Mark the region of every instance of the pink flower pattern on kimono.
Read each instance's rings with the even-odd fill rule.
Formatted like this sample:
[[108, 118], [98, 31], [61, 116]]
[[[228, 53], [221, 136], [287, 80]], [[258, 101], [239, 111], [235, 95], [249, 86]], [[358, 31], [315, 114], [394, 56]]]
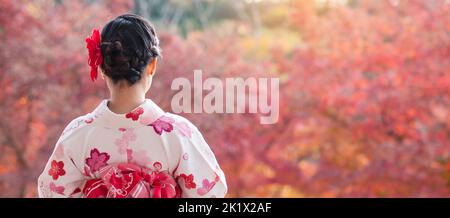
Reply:
[[151, 126], [153, 127], [155, 132], [159, 135], [161, 135], [163, 131], [170, 132], [173, 130], [173, 125], [174, 121], [172, 118], [165, 116], [161, 116], [161, 117], [157, 119], [157, 120], [147, 126]]
[[201, 187], [197, 189], [197, 194], [201, 196], [204, 196], [205, 195], [215, 186], [216, 182], [214, 181], [209, 181], [209, 180], [205, 178], [202, 182], [202, 187]]
[[115, 144], [118, 148], [118, 153], [121, 154], [125, 154], [127, 150], [128, 146], [128, 142], [121, 138], [120, 139], [116, 139]]
[[101, 153], [97, 150], [99, 149], [93, 148], [90, 153], [90, 157], [85, 160], [86, 165], [89, 166], [91, 172], [95, 172], [96, 171], [102, 167], [107, 165], [107, 161], [110, 159], [110, 155], [108, 153], [104, 152]]
[[196, 183], [194, 182], [194, 178], [193, 174], [185, 175], [187, 174], [181, 174], [180, 173], [179, 178], [182, 178], [184, 180], [185, 186], [187, 189], [191, 189], [196, 188]]
[[59, 161], [53, 160], [51, 163], [51, 167], [48, 173], [51, 177], [52, 175], [53, 180], [56, 180], [61, 176], [65, 175], [66, 173], [64, 169], [64, 163], [63, 161]]
[[147, 154], [145, 150], [134, 151], [130, 149], [129, 154], [128, 161], [131, 163], [137, 164], [143, 166], [149, 165], [151, 161]]
[[52, 181], [49, 185], [50, 190], [55, 193], [57, 193], [63, 195], [64, 195], [64, 190], [65, 190], [64, 186], [56, 186]]
[[134, 141], [136, 140], [136, 136], [133, 130], [134, 129], [122, 129], [121, 127], [120, 131], [123, 132], [121, 138], [116, 140], [115, 143], [115, 144], [118, 148], [118, 152], [121, 154], [125, 154], [126, 153], [130, 142]]
[[140, 118], [138, 117], [144, 113], [144, 109], [141, 107], [139, 107], [130, 112], [125, 115], [126, 118], [130, 118], [134, 121], [136, 121]]

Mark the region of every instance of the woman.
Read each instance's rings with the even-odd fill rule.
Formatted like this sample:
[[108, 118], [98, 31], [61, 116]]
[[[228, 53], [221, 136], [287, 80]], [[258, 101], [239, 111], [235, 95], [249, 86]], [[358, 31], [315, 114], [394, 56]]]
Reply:
[[110, 99], [102, 101], [93, 112], [75, 119], [66, 127], [56, 145], [53, 153], [38, 180], [39, 197], [90, 197], [133, 198], [141, 197], [164, 198], [187, 197], [224, 197], [227, 191], [226, 179], [211, 150], [196, 127], [183, 117], [165, 112], [149, 99], [145, 99], [145, 94], [149, 90], [160, 54], [159, 41], [152, 25], [140, 16], [127, 14], [118, 17], [107, 24], [100, 34], [98, 30], [94, 30], [92, 36], [86, 39], [92, 80], [97, 79], [97, 68], [101, 67], [101, 76], [105, 80], [110, 93]]

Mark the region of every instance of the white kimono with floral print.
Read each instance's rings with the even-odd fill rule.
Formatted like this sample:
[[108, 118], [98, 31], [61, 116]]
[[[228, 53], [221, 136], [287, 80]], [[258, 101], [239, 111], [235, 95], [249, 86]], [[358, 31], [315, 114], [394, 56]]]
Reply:
[[127, 114], [116, 114], [110, 111], [107, 105], [107, 100], [103, 100], [93, 112], [75, 119], [66, 127], [58, 141], [52, 154], [44, 170], [38, 179], [38, 189], [39, 197], [85, 197], [83, 189], [87, 181], [96, 177], [96, 172], [109, 165], [120, 163], [128, 163], [154, 170], [168, 172], [177, 182], [181, 193], [180, 197], [224, 197], [227, 191], [225, 176], [210, 148], [196, 127], [183, 117], [165, 112], [152, 101], [147, 98], [144, 103]]

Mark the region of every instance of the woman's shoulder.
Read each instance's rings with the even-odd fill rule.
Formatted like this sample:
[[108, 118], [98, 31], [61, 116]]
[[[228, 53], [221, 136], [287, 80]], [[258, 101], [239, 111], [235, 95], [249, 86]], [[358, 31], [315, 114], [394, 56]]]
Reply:
[[175, 114], [168, 112], [166, 112], [162, 118], [159, 118], [165, 120], [170, 123], [173, 127], [174, 130], [180, 134], [177, 134], [188, 138], [192, 138], [192, 136], [199, 134], [199, 131], [196, 125], [194, 125], [191, 121], [184, 117], [180, 115]]
[[165, 116], [169, 118], [175, 123], [181, 124], [182, 123], [187, 125], [191, 128], [193, 128], [197, 129], [197, 126], [189, 120], [186, 118], [180, 115], [171, 113], [169, 112], [165, 112]]
[[164, 116], [171, 118], [174, 122], [182, 123], [180, 122], [184, 123], [194, 126], [195, 126], [191, 121], [184, 117], [180, 115], [171, 113], [170, 112], [166, 112], [165, 111]]
[[89, 127], [93, 120], [93, 116], [89, 113], [89, 114], [82, 115], [77, 117], [69, 122], [65, 127], [61, 135], [60, 140], [61, 141], [65, 140], [70, 137], [72, 137], [75, 135], [88, 127]]

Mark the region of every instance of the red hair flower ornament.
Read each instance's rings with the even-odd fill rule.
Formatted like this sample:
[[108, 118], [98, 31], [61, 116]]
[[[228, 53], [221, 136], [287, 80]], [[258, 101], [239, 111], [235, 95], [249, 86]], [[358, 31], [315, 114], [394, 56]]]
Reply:
[[91, 68], [91, 73], [90, 73], [92, 81], [96, 81], [98, 73], [98, 68], [102, 63], [102, 56], [100, 46], [101, 40], [100, 33], [98, 29], [94, 29], [91, 36], [86, 38], [86, 47], [88, 51], [89, 56], [88, 63]]

